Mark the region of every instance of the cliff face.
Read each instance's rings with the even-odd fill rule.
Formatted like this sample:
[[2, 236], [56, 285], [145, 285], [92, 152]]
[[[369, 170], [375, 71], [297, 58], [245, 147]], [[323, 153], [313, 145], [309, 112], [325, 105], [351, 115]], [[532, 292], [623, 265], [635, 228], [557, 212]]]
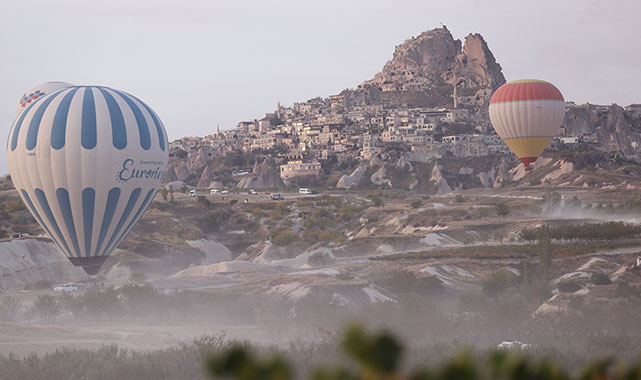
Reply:
[[396, 47], [393, 57], [374, 78], [359, 85], [360, 97], [366, 100], [374, 95], [393, 103], [404, 103], [410, 106], [432, 107], [454, 105], [456, 97], [457, 105], [477, 110], [483, 109], [488, 105], [492, 91], [505, 82], [500, 66], [496, 61], [487, 44], [480, 34], [469, 34], [463, 43], [459, 40], [455, 40], [447, 28], [443, 27], [426, 32], [407, 40]]
[[590, 105], [569, 108], [566, 112], [564, 123], [566, 130], [566, 135], [573, 136], [581, 136], [585, 139], [591, 139], [593, 146], [599, 150], [607, 152], [616, 152], [628, 158], [640, 158], [639, 151], [641, 144], [641, 118], [625, 111], [619, 106], [615, 104], [608, 107], [602, 107]]

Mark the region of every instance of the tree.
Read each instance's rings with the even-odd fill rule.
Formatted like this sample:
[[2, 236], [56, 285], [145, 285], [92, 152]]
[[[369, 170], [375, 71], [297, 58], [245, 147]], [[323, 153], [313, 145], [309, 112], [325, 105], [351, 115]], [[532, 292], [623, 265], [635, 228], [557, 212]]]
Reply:
[[542, 280], [547, 282], [549, 278], [551, 266], [551, 258], [552, 252], [551, 239], [551, 235], [549, 226], [545, 225], [539, 228], [537, 236], [539, 244], [539, 272]]
[[379, 207], [384, 206], [384, 203], [377, 195], [370, 193], [366, 195], [367, 200], [368, 199], [371, 200], [374, 207]]
[[497, 216], [503, 217], [503, 218], [508, 215], [510, 211], [509, 206], [508, 206], [504, 203], [498, 203], [494, 208], [494, 210]]
[[43, 320], [48, 321], [52, 321], [58, 314], [59, 306], [54, 297], [50, 295], [47, 294], [43, 295], [39, 295], [34, 303], [33, 308], [34, 312]]
[[161, 190], [161, 195], [164, 201], [167, 202], [168, 198], [168, 192], [167, 188], [163, 186], [163, 188]]
[[508, 288], [513, 285], [513, 281], [511, 273], [504, 270], [500, 270], [495, 272], [494, 272], [484, 281], [483, 288], [483, 292], [486, 296], [493, 297], [501, 293]]
[[4, 296], [0, 302], [0, 320], [7, 321], [11, 321], [15, 320], [18, 316], [23, 305], [21, 301], [17, 297], [9, 296]]
[[68, 313], [73, 314], [76, 319], [84, 315], [85, 311], [84, 305], [81, 299], [72, 295], [68, 293], [64, 293], [58, 296], [57, 302], [60, 307], [63, 311]]

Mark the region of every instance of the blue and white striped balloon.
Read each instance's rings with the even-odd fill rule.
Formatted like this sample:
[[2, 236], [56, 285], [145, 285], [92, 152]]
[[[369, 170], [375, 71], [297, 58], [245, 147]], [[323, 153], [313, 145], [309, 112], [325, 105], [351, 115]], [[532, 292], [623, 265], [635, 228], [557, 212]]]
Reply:
[[124, 92], [101, 86], [71, 86], [46, 95], [35, 100], [17, 118], [10, 131], [7, 147], [8, 165], [13, 182], [24, 202], [37, 221], [68, 257], [74, 265], [81, 266], [90, 274], [95, 274], [108, 255], [124, 238], [152, 201], [163, 179], [168, 159], [168, 143], [165, 129], [156, 113], [142, 101]]

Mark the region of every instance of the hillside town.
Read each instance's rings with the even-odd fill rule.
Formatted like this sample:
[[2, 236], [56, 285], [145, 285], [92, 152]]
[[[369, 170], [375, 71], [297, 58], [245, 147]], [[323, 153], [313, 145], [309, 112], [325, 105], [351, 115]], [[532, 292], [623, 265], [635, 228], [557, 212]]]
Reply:
[[[481, 34], [470, 34], [462, 41], [454, 39], [445, 26], [422, 33], [397, 46], [392, 59], [370, 80], [326, 98], [317, 97], [285, 107], [278, 102], [276, 109], [259, 120], [242, 121], [233, 129], [221, 130], [204, 137], [183, 137], [170, 143], [170, 161], [166, 181], [184, 181], [191, 173], [193, 186], [210, 187], [211, 173], [207, 168], [213, 159], [221, 159], [234, 152], [253, 153], [269, 161], [270, 171], [278, 177], [267, 182], [271, 185], [286, 182], [298, 177], [317, 176], [323, 170], [330, 172], [337, 164], [346, 163], [342, 168], [351, 170], [361, 163], [376, 166], [397, 163], [400, 157], [407, 162], [433, 162], [443, 158], [465, 159], [483, 157], [503, 157], [516, 165], [513, 155], [491, 126], [487, 109], [492, 93], [506, 81], [500, 67]], [[606, 154], [614, 153], [627, 159], [639, 160], [638, 148], [641, 143], [641, 105], [631, 104], [624, 108], [617, 105], [576, 104], [566, 100], [564, 121], [559, 133], [547, 150], [594, 150]], [[256, 161], [243, 167], [234, 167], [233, 177], [261, 174]], [[259, 185], [265, 181], [246, 184]]]
[[[341, 94], [324, 99], [314, 98], [302, 103], [295, 103], [293, 107], [282, 107], [279, 102], [276, 111], [258, 120], [240, 122], [234, 130], [223, 130], [204, 137], [183, 137], [170, 143], [170, 160], [194, 157], [204, 163], [212, 159], [221, 158], [234, 151], [255, 152], [269, 154], [280, 164], [280, 178], [286, 180], [299, 176], [318, 175], [325, 164], [329, 161], [357, 160], [362, 161], [379, 160], [383, 162], [389, 160], [390, 146], [408, 153], [412, 161], [424, 162], [444, 156], [463, 158], [510, 154], [509, 148], [494, 131], [487, 119], [474, 114], [465, 108], [451, 106], [439, 108], [387, 108], [382, 104], [345, 107]], [[598, 136], [591, 132], [577, 133], [562, 125], [560, 133], [552, 144], [552, 149], [560, 147], [575, 149], [581, 144], [597, 146], [600, 142]], [[577, 105], [572, 102], [566, 102], [566, 110], [572, 119], [573, 113], [580, 111], [595, 115], [608, 112], [611, 106], [604, 106], [587, 104]], [[628, 105], [624, 111], [633, 115], [641, 115], [641, 105]], [[638, 142], [631, 141], [632, 148], [638, 148]]]

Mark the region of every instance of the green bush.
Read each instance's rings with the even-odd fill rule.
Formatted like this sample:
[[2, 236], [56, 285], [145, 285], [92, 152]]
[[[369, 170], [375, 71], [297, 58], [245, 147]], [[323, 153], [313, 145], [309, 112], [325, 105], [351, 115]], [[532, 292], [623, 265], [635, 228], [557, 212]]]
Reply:
[[[606, 240], [610, 241], [636, 237], [641, 235], [641, 225], [637, 225], [623, 222], [606, 222], [602, 223], [569, 224], [549, 227], [551, 239], [564, 240]], [[533, 240], [543, 226], [536, 229], [525, 229], [521, 231], [521, 237], [526, 240]]]
[[47, 321], [51, 321], [57, 317], [59, 312], [59, 306], [53, 296], [46, 294], [44, 295], [39, 295], [33, 305], [33, 310], [35, 314], [39, 316], [42, 320]]
[[374, 207], [379, 207], [384, 206], [384, 203], [377, 195], [370, 193], [366, 195], [367, 200], [368, 199], [371, 200]]
[[604, 273], [600, 272], [596, 272], [592, 277], [592, 283], [595, 285], [608, 285], [612, 283], [612, 282], [609, 276]]
[[498, 295], [513, 285], [513, 276], [510, 272], [503, 270], [493, 272], [484, 282], [483, 285], [483, 292], [486, 296], [493, 297]]
[[411, 207], [415, 209], [420, 207], [422, 204], [422, 200], [417, 200], [410, 203], [410, 205]]
[[510, 209], [508, 205], [503, 203], [500, 203], [494, 206], [494, 211], [496, 215], [501, 217], [505, 217], [510, 214]]
[[219, 231], [221, 227], [225, 225], [225, 223], [232, 215], [234, 213], [232, 209], [226, 207], [215, 211], [200, 219], [198, 223], [199, 227], [203, 232], [208, 233]]
[[209, 207], [211, 204], [211, 202], [207, 199], [205, 195], [198, 195], [197, 199], [197, 203], [205, 207]]
[[16, 319], [20, 313], [23, 306], [21, 301], [17, 298], [12, 296], [4, 296], [0, 301], [0, 321], [12, 321]]
[[425, 276], [427, 277], [417, 276], [415, 273], [407, 271], [400, 271], [394, 273], [388, 281], [386, 281], [385, 286], [395, 293], [404, 294], [409, 294], [414, 293], [424, 295], [434, 295], [441, 294], [444, 290], [444, 285], [442, 280], [435, 276]]
[[573, 293], [581, 289], [582, 289], [582, 287], [578, 282], [570, 280], [559, 282], [557, 286], [559, 290], [559, 292], [566, 293]]
[[299, 240], [300, 239], [299, 235], [292, 231], [286, 229], [282, 229], [277, 231], [272, 234], [271, 239], [272, 243], [278, 246], [287, 246]]
[[620, 281], [622, 282], [618, 282], [615, 292], [616, 296], [622, 298], [641, 298], [641, 288], [636, 286], [631, 285], [624, 281]]

